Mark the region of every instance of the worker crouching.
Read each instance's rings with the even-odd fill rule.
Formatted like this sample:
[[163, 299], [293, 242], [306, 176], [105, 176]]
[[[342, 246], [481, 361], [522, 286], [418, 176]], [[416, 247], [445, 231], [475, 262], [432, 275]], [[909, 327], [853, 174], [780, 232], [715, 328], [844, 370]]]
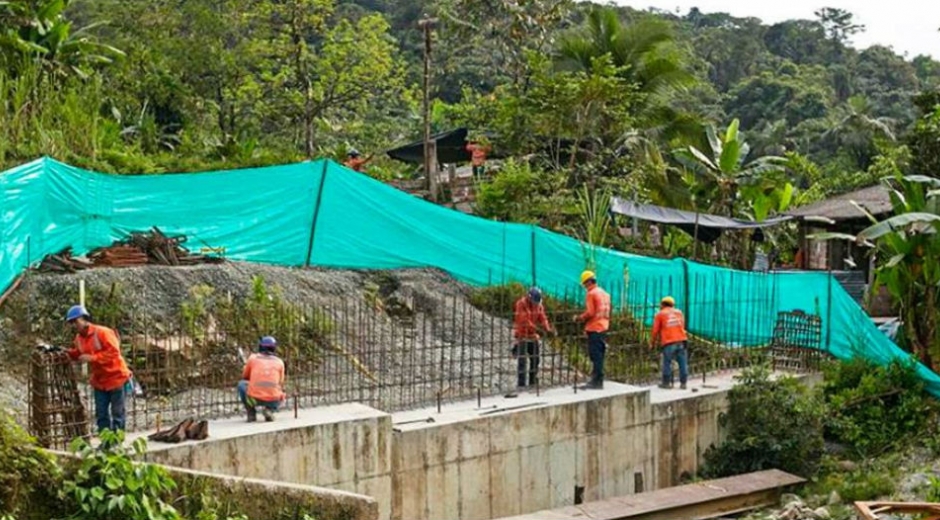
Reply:
[[243, 370], [242, 378], [237, 387], [239, 398], [247, 410], [247, 422], [255, 422], [257, 418], [257, 409], [260, 405], [265, 421], [274, 421], [274, 415], [286, 398], [283, 388], [285, 379], [285, 366], [283, 361], [275, 354], [277, 343], [274, 337], [266, 336], [259, 341], [259, 352], [250, 356]]

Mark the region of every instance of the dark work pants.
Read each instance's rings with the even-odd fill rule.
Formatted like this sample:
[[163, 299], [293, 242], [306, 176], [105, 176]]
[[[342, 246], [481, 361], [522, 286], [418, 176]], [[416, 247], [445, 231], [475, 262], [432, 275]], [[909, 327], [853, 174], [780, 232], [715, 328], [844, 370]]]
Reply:
[[94, 395], [97, 430], [100, 432], [106, 429], [114, 431], [125, 430], [125, 387], [123, 385], [114, 390], [106, 391], [95, 389]]
[[518, 387], [537, 386], [540, 355], [539, 341], [528, 340], [522, 341], [518, 344], [518, 356], [517, 360], [518, 366]]
[[592, 375], [590, 383], [595, 385], [604, 383], [604, 361], [606, 350], [606, 333], [600, 332], [588, 332], [588, 349], [589, 357], [592, 363], [593, 367]]

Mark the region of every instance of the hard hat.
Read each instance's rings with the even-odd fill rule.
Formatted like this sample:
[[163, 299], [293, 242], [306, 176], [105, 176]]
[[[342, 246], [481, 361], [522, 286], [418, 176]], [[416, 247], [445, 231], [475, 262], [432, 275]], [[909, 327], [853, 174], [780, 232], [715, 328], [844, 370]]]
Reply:
[[675, 306], [675, 302], [674, 298], [670, 296], [667, 296], [661, 299], [661, 305], [674, 306]]
[[356, 149], [355, 148], [351, 148], [348, 152], [347, 155], [350, 157], [356, 157], [360, 156], [360, 152]]
[[581, 273], [580, 278], [580, 284], [584, 284], [590, 280], [592, 280], [596, 278], [595, 273], [590, 270], [586, 270]]
[[71, 322], [79, 318], [90, 318], [90, 314], [83, 305], [74, 305], [68, 309], [65, 320], [66, 319], [67, 322]]
[[261, 349], [264, 350], [274, 350], [277, 345], [276, 339], [272, 336], [265, 336], [260, 339], [258, 347]]
[[528, 290], [528, 297], [532, 302], [537, 304], [541, 302], [542, 298], [541, 291], [537, 287], [533, 287]]

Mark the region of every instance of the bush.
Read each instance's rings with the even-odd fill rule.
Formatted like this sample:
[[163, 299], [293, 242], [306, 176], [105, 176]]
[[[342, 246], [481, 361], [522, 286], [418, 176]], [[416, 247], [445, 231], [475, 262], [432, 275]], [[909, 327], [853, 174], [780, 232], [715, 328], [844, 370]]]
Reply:
[[818, 400], [798, 381], [792, 378], [772, 380], [766, 367], [757, 367], [744, 371], [738, 378], [739, 384], [729, 391], [729, 410], [720, 416], [719, 423], [727, 432], [727, 438], [720, 446], [712, 446], [706, 451], [703, 475], [707, 478], [715, 478], [774, 468], [808, 477], [816, 471], [823, 453], [823, 409]]
[[829, 411], [825, 423], [825, 432], [827, 439], [846, 446], [858, 457], [868, 457], [880, 454], [899, 446], [917, 436], [920, 440], [931, 436], [927, 432], [936, 410], [931, 398], [926, 392], [923, 381], [918, 377], [913, 364], [897, 362], [884, 367], [876, 366], [867, 361], [861, 359], [831, 365], [826, 368], [822, 392]]
[[13, 515], [24, 510], [24, 506], [28, 504], [35, 506], [41, 504], [48, 508], [53, 505], [44, 494], [49, 490], [56, 489], [60, 475], [60, 471], [50, 456], [38, 450], [34, 440], [4, 412], [0, 412], [0, 469], [0, 515]]
[[129, 447], [123, 446], [123, 434], [106, 431], [101, 434], [101, 447], [95, 449], [83, 439], [75, 439], [71, 451], [80, 457], [78, 466], [65, 481], [60, 493], [60, 498], [71, 502], [76, 513], [73, 518], [81, 520], [97, 520], [103, 518], [121, 518], [129, 520], [182, 520], [181, 515], [167, 501], [177, 485], [162, 467], [135, 462], [146, 453], [146, 442], [141, 437]]

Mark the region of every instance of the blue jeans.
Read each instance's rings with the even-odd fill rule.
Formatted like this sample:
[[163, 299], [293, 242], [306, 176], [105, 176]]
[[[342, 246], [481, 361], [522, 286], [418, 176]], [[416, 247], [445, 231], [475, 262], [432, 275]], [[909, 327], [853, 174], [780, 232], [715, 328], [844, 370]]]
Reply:
[[262, 401], [252, 398], [247, 395], [247, 390], [249, 383], [247, 380], [241, 380], [237, 386], [237, 390], [240, 401], [242, 402], [246, 409], [253, 409], [258, 406], [262, 406], [276, 411], [280, 408], [281, 401]]
[[662, 368], [662, 381], [663, 385], [672, 385], [673, 381], [672, 366], [672, 362], [674, 359], [678, 361], [680, 376], [680, 384], [686, 384], [688, 379], [687, 351], [685, 342], [679, 342], [664, 346], [662, 350], [663, 355]]
[[604, 361], [606, 350], [606, 333], [598, 332], [588, 332], [588, 353], [593, 366], [592, 375], [590, 383], [594, 385], [602, 384], [604, 380]]
[[94, 394], [96, 421], [97, 427], [99, 432], [108, 429], [114, 431], [123, 431], [125, 428], [125, 386], [123, 385], [116, 389], [108, 391], [95, 389]]

